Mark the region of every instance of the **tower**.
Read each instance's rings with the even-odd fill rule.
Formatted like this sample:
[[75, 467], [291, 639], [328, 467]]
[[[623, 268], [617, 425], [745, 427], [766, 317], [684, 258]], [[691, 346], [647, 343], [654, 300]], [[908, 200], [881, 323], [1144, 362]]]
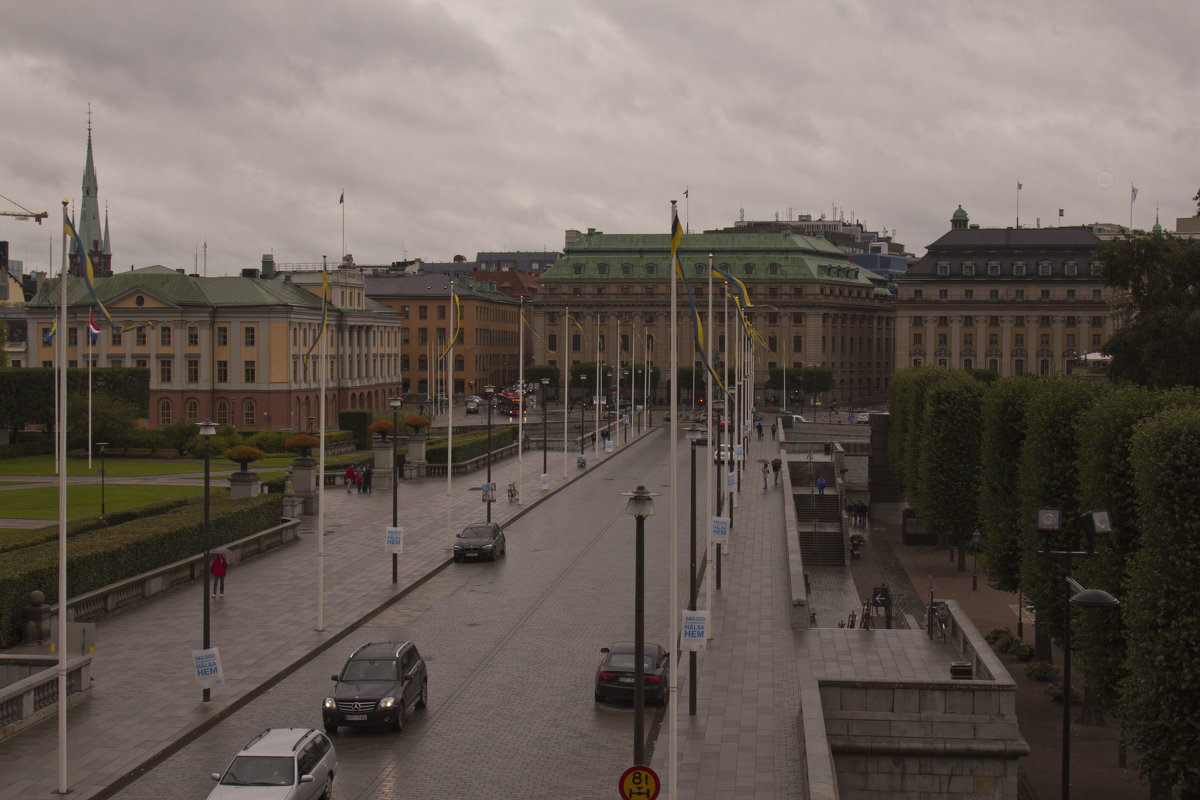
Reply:
[[[88, 133], [85, 169], [82, 184], [83, 193], [78, 222], [76, 229], [92, 263], [93, 275], [97, 277], [111, 276], [111, 252], [108, 231], [107, 211], [103, 233], [100, 225], [97, 183], [93, 159], [91, 113], [89, 108]], [[76, 244], [72, 242], [69, 249], [69, 268], [71, 275], [82, 276], [81, 256], [77, 251]]]

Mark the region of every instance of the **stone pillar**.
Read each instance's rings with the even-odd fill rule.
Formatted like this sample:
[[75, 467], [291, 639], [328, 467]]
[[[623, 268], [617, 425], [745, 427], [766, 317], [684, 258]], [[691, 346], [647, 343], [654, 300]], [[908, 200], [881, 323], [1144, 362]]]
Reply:
[[390, 487], [393, 475], [393, 459], [394, 445], [392, 436], [387, 438], [372, 438], [372, 449], [374, 458], [373, 465], [374, 472], [373, 477], [373, 485], [385, 486]]
[[319, 504], [318, 483], [318, 461], [305, 454], [292, 462], [289, 497], [294, 496], [300, 501], [303, 514], [309, 515], [317, 513]]
[[242, 499], [254, 497], [260, 494], [261, 480], [256, 473], [243, 470], [231, 474], [229, 478], [231, 499]]
[[404, 478], [409, 479], [426, 476], [427, 464], [425, 456], [425, 451], [427, 436], [423, 434], [416, 434], [408, 436], [408, 451], [404, 466]]

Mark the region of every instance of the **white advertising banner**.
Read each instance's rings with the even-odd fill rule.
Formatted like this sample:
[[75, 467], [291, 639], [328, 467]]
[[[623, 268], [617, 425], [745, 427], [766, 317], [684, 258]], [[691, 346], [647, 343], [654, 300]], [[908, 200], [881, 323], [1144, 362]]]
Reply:
[[219, 652], [219, 648], [213, 648], [192, 651], [196, 677], [201, 688], [208, 689], [218, 686], [223, 685], [224, 681]]
[[403, 552], [404, 527], [386, 527], [385, 544], [385, 552], [395, 553], [397, 554]]
[[685, 651], [704, 651], [706, 647], [708, 610], [686, 610], [682, 611], [682, 621], [680, 647]]

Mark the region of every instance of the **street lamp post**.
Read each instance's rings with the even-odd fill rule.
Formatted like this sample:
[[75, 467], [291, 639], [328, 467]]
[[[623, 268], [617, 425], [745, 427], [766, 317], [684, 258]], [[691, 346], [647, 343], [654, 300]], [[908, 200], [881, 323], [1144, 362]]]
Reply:
[[977, 526], [972, 534], [973, 558], [972, 591], [977, 591], [978, 587], [977, 574], [977, 569], [978, 551], [980, 543], [980, 532]]
[[1070, 719], [1071, 685], [1071, 607], [1088, 608], [1113, 608], [1119, 605], [1119, 601], [1103, 590], [1085, 588], [1072, 577], [1072, 558], [1095, 557], [1095, 538], [1097, 534], [1108, 534], [1112, 532], [1111, 521], [1107, 510], [1093, 510], [1080, 517], [1078, 522], [1085, 535], [1085, 550], [1051, 550], [1051, 538], [1060, 528], [1060, 508], [1039, 508], [1037, 512], [1037, 527], [1045, 536], [1045, 547], [1039, 554], [1047, 558], [1062, 561], [1064, 573], [1063, 694], [1061, 779], [1060, 797], [1064, 800], [1070, 799]]
[[635, 560], [635, 634], [634, 717], [634, 765], [645, 764], [644, 749], [645, 683], [644, 666], [644, 529], [645, 519], [654, 513], [653, 494], [640, 484], [633, 492], [621, 493], [628, 498], [625, 513], [636, 517]]
[[[203, 545], [204, 549], [203, 570], [203, 621], [202, 650], [210, 649], [210, 581], [211, 566], [210, 559], [211, 537], [210, 498], [210, 442], [216, 431], [215, 424], [209, 419], [201, 423], [199, 432], [204, 442]], [[202, 691], [202, 702], [209, 702], [211, 698], [210, 689], [205, 687]]]
[[543, 377], [540, 381], [542, 388], [543, 399], [542, 402], [543, 427], [543, 476], [548, 476], [547, 453], [547, 441], [548, 393], [549, 377]]
[[585, 408], [585, 400], [587, 392], [587, 374], [581, 374], [580, 379], [583, 384], [584, 390], [584, 397], [581, 398], [580, 409], [580, 433], [579, 437], [580, 443], [580, 454], [584, 455], [584, 432], [585, 418], [584, 414]]
[[105, 453], [108, 442], [98, 442], [97, 445], [99, 452], [101, 463], [99, 473], [101, 480], [101, 516], [102, 521], [105, 516]]
[[492, 460], [492, 406], [495, 387], [487, 384], [484, 388], [488, 408], [487, 427], [487, 487], [485, 491], [486, 513], [486, 521], [491, 523], [491, 512], [492, 500], [491, 496], [492, 478], [491, 464]]
[[[398, 396], [393, 396], [389, 401], [393, 416], [393, 423], [392, 440], [393, 444], [392, 453], [392, 467], [393, 499], [392, 528], [398, 528], [398, 411], [404, 401]], [[396, 584], [398, 580], [398, 553], [392, 552], [392, 583]]]

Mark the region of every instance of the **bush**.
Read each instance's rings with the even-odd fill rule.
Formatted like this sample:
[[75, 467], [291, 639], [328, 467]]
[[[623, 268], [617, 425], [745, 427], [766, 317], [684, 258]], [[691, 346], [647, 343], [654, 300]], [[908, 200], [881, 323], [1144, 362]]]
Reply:
[[984, 637], [992, 646], [995, 651], [999, 653], [1008, 653], [1013, 651], [1017, 640], [1011, 630], [1007, 628], [998, 628], [991, 631]]
[[[20, 458], [38, 455], [49, 455], [55, 452], [55, 443], [53, 439], [47, 438], [41, 438], [34, 440], [20, 441], [15, 444], [0, 446], [0, 459]], [[28, 432], [19, 432], [18, 437], [22, 433]]]
[[[68, 596], [74, 597], [141, 573], [196, 555], [202, 548], [203, 526], [203, 503], [190, 503], [184, 507], [159, 516], [141, 516], [126, 523], [78, 534], [72, 538], [67, 568]], [[0, 562], [0, 646], [11, 646], [19, 639], [21, 612], [31, 591], [39, 588], [50, 597], [57, 597], [58, 563], [58, 542], [48, 541], [8, 553]], [[219, 546], [278, 524], [281, 518], [282, 497], [275, 493], [245, 500], [231, 500], [226, 497], [214, 497], [210, 503], [212, 546]]]
[[247, 445], [235, 445], [222, 451], [221, 456], [241, 465], [264, 459], [266, 455], [261, 449]]
[[276, 431], [259, 431], [249, 438], [246, 443], [251, 445], [267, 453], [283, 453], [286, 449], [284, 442], [285, 438], [282, 432]]
[[[488, 450], [488, 439], [486, 431], [477, 431], [472, 433], [454, 437], [454, 450], [453, 459], [454, 463], [461, 463], [486, 454]], [[492, 450], [494, 451], [515, 442], [517, 437], [517, 426], [506, 426], [501, 428], [494, 428], [492, 432]], [[446, 464], [446, 440], [442, 439], [428, 444], [426, 448], [426, 461], [432, 464]]]
[[1013, 637], [1013, 633], [1009, 628], [1006, 627], [1002, 628], [994, 628], [985, 635], [985, 640], [990, 644], [994, 644], [998, 639], [1007, 637], [1008, 638]]
[[[1063, 686], [1062, 682], [1056, 682], [1044, 688], [1045, 695], [1056, 702], [1062, 703], [1063, 699]], [[1071, 703], [1074, 704], [1079, 702], [1081, 698], [1080, 692], [1072, 687], [1071, 694]]]
[[1031, 661], [1037, 650], [1031, 645], [1022, 641], [1017, 641], [1013, 652], [1020, 661], [1027, 662]]
[[364, 409], [356, 409], [340, 412], [338, 418], [339, 428], [344, 431], [351, 431], [356, 439], [358, 447], [364, 449], [368, 448], [370, 436], [367, 429], [372, 420], [371, 412]]
[[1027, 665], [1025, 670], [1027, 677], [1033, 680], [1042, 681], [1052, 681], [1058, 679], [1060, 672], [1059, 668], [1049, 662], [1043, 661], [1033, 661]]

